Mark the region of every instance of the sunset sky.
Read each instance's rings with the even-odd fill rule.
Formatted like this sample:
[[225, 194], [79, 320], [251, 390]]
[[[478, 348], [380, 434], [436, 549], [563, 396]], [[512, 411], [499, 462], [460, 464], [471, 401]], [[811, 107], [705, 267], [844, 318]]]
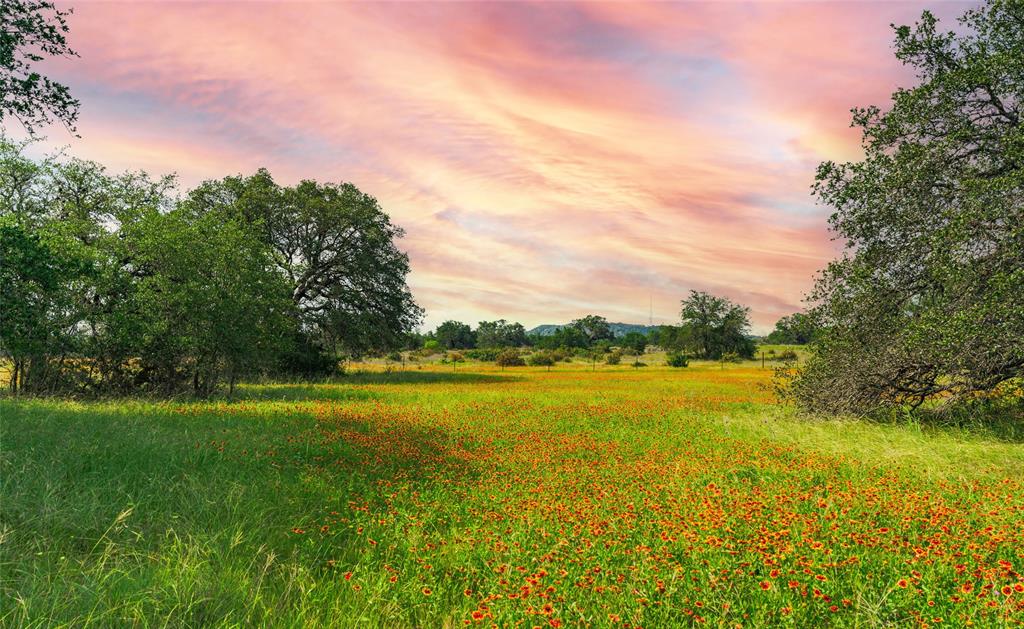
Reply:
[[[837, 251], [826, 230], [827, 208], [816, 207], [808, 191], [819, 161], [858, 157], [858, 133], [848, 127], [851, 106], [886, 103], [893, 88], [914, 78], [892, 57], [890, 22], [911, 23], [927, 5], [920, 3], [484, 3], [476, 4], [116, 3], [74, 2], [70, 42], [81, 56], [47, 64], [48, 74], [69, 85], [82, 104], [78, 139], [59, 128], [48, 129], [48, 144], [119, 170], [141, 168], [155, 174], [177, 172], [183, 189], [205, 180], [267, 167], [282, 185], [304, 178], [351, 182], [375, 197], [407, 234], [399, 245], [411, 255], [411, 288], [426, 312], [426, 329], [450, 318], [471, 322], [502, 317], [534, 326], [597, 312], [614, 321], [647, 322], [649, 299], [653, 299], [655, 323], [678, 321], [679, 301], [691, 289], [712, 291], [752, 307], [755, 331], [767, 332], [778, 317], [796, 311], [815, 274]], [[931, 2], [949, 27], [966, 5]]]

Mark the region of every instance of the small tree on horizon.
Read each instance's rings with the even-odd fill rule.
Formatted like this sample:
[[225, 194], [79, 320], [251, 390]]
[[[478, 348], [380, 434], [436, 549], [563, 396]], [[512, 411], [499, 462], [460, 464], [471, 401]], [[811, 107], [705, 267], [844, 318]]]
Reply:
[[726, 298], [713, 295], [705, 292], [692, 290], [688, 298], [683, 300], [681, 316], [684, 324], [689, 329], [695, 351], [700, 357], [713, 360], [720, 358], [724, 352], [733, 352], [747, 358], [752, 358], [756, 348], [753, 342], [747, 334], [750, 327], [749, 308], [737, 304]]
[[455, 371], [457, 363], [465, 361], [465, 356], [460, 352], [454, 351], [450, 351], [445, 355], [446, 360], [451, 363], [454, 371]]
[[496, 358], [495, 363], [503, 369], [506, 367], [525, 366], [525, 362], [517, 349], [509, 348], [502, 351]]

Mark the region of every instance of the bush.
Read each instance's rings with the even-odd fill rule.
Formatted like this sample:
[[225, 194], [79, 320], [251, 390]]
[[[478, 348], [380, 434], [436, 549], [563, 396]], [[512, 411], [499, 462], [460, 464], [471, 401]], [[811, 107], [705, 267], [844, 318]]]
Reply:
[[525, 362], [516, 349], [508, 348], [499, 353], [495, 361], [497, 365], [503, 368], [506, 367], [525, 366]]
[[796, 352], [792, 350], [785, 350], [774, 359], [786, 362], [796, 361], [799, 358]]
[[672, 367], [679, 368], [688, 367], [689, 364], [687, 355], [679, 352], [674, 352], [667, 355], [666, 360], [666, 364]]
[[739, 353], [735, 352], [724, 352], [721, 358], [722, 362], [740, 363], [742, 359]]
[[495, 361], [501, 351], [499, 348], [478, 348], [465, 351], [465, 355], [469, 358], [480, 361], [489, 362]]
[[402, 362], [403, 358], [401, 353], [397, 351], [393, 351], [387, 355], [387, 360], [394, 362]]
[[614, 350], [606, 356], [605, 360], [606, 364], [612, 365], [616, 365], [620, 364], [623, 353], [621, 350]]
[[528, 359], [528, 364], [532, 366], [545, 366], [550, 368], [555, 362], [553, 355], [552, 357], [553, 352], [542, 351], [532, 354]]

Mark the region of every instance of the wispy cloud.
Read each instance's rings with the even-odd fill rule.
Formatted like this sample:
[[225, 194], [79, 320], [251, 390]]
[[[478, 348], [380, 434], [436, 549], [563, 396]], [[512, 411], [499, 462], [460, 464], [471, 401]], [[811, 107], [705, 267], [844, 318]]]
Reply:
[[751, 305], [760, 330], [796, 308], [814, 273], [835, 253], [824, 228], [825, 209], [814, 207], [808, 191], [817, 161], [857, 156], [857, 136], [848, 126], [850, 106], [882, 102], [906, 75], [889, 53], [890, 22], [912, 22], [924, 6], [912, 3], [650, 3], [510, 4], [78, 3], [72, 23], [73, 43], [82, 58], [54, 63], [51, 69], [83, 99], [82, 139], [71, 141], [73, 152], [117, 167], [179, 172], [184, 184], [267, 166], [282, 183], [303, 177], [350, 181], [377, 197], [408, 234], [413, 290], [428, 312], [429, 325], [450, 317], [472, 321], [500, 316], [535, 325], [596, 311], [616, 319], [643, 320], [652, 296], [659, 321], [676, 319], [679, 299], [692, 287], [720, 292]]

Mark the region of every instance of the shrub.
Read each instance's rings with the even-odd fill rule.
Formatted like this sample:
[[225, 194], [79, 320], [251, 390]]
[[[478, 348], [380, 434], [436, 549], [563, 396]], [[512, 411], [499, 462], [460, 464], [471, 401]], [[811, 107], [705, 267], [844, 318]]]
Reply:
[[666, 364], [672, 367], [679, 368], [688, 367], [688, 358], [686, 354], [678, 352], [674, 352], [667, 355], [666, 360]]
[[387, 360], [394, 362], [402, 362], [403, 358], [401, 353], [397, 351], [393, 351], [387, 355]]
[[527, 361], [530, 366], [545, 366], [550, 368], [555, 362], [552, 352], [543, 351], [532, 354]]
[[508, 348], [499, 353], [495, 361], [497, 365], [503, 368], [506, 367], [525, 366], [525, 362], [516, 349]]
[[286, 349], [279, 358], [278, 369], [284, 374], [308, 378], [312, 377], [333, 375], [337, 373], [339, 363], [336, 357], [332, 356], [321, 348], [311, 337], [300, 332], [293, 332], [292, 337], [292, 343], [286, 345]]
[[621, 350], [614, 350], [607, 355], [605, 359], [606, 364], [612, 365], [616, 365], [620, 364], [623, 353]]
[[499, 348], [478, 348], [465, 351], [465, 355], [469, 358], [480, 361], [491, 362], [495, 361], [501, 351]]

